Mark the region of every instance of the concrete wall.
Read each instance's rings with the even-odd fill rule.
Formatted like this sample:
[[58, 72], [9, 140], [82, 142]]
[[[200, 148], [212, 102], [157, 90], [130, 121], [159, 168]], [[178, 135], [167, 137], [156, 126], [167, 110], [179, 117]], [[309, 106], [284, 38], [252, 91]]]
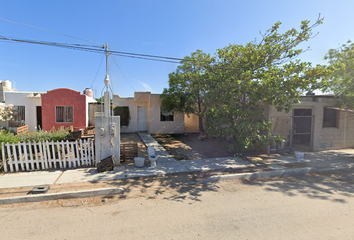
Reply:
[[131, 117], [130, 122], [128, 127], [123, 127], [121, 128], [121, 132], [137, 132], [138, 130], [138, 120], [137, 122], [138, 116], [138, 106], [146, 106], [148, 105], [147, 102], [136, 102], [135, 103], [134, 98], [122, 98], [117, 95], [114, 95], [113, 98], [113, 105], [116, 106], [127, 106], [129, 107], [130, 117]]
[[150, 106], [148, 109], [148, 115], [150, 122], [149, 120], [148, 129], [149, 133], [184, 133], [184, 114], [175, 112], [174, 113], [173, 121], [161, 121], [160, 116], [161, 107], [161, 103], [160, 94], [151, 94], [150, 97], [150, 103], [149, 101]]
[[[25, 106], [25, 125], [29, 125], [29, 132], [33, 132], [37, 131], [37, 121], [36, 108], [37, 106], [41, 106], [41, 98], [39, 97], [27, 97], [34, 93], [28, 92], [5, 92], [5, 101], [6, 105], [12, 104], [15, 106]], [[42, 94], [44, 93], [39, 93]]]
[[[185, 125], [185, 132], [199, 132], [199, 118], [198, 116], [194, 114], [190, 114], [189, 117], [186, 113], [184, 117]], [[205, 120], [203, 123], [205, 124]], [[205, 128], [205, 125], [204, 126]]]
[[127, 128], [122, 127], [121, 132], [138, 132], [138, 106], [146, 106], [147, 108], [148, 132], [153, 134], [156, 133], [184, 133], [184, 114], [178, 113], [174, 113], [174, 121], [160, 121], [160, 111], [161, 103], [160, 94], [152, 94], [149, 92], [135, 92], [134, 97], [128, 98], [122, 98], [117, 95], [113, 95], [113, 104], [116, 106], [128, 106], [129, 108], [131, 120]]
[[[49, 91], [45, 94], [42, 94], [42, 124], [44, 130], [49, 131], [54, 127], [56, 130], [62, 126], [65, 128], [68, 128], [73, 125], [75, 130], [82, 129], [86, 127], [87, 119], [86, 121], [87, 111], [87, 107], [86, 96], [77, 91], [70, 89], [64, 88], [60, 88]], [[56, 106], [73, 106], [73, 122], [70, 123], [56, 122]]]
[[94, 103], [98, 102], [94, 99], [86, 95], [85, 94], [86, 98], [86, 126], [89, 126], [89, 120], [90, 118], [89, 113], [90, 115], [89, 107], [90, 103]]
[[[313, 123], [312, 150], [316, 151], [317, 150], [333, 149], [350, 148], [354, 147], [354, 113], [351, 112], [339, 111], [339, 122], [338, 127], [323, 127], [324, 108], [333, 106], [336, 100], [334, 97], [306, 96], [308, 97], [301, 97], [300, 104], [293, 104], [293, 109], [302, 109], [306, 108], [308, 109], [312, 109]], [[292, 109], [289, 113], [281, 112], [277, 112], [274, 106], [269, 106], [269, 117], [280, 117], [278, 116], [286, 117], [284, 116], [292, 117], [293, 113]]]

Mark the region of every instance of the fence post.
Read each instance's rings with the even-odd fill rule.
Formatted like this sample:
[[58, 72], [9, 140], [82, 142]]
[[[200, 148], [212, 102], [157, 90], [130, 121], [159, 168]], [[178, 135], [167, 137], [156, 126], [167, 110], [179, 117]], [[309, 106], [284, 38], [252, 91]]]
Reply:
[[63, 168], [61, 157], [60, 150], [60, 142], [58, 141], [57, 140], [56, 145], [58, 153], [58, 157], [59, 165], [60, 168]]
[[23, 160], [22, 149], [22, 144], [21, 142], [16, 146], [18, 146], [19, 156], [18, 155], [18, 160], [21, 166], [21, 170], [24, 171], [25, 171], [24, 158]]
[[[38, 143], [34, 143], [34, 147], [35, 157], [36, 167], [39, 171], [40, 168], [39, 165], [38, 150]], [[43, 168], [43, 164], [41, 164], [42, 170]]]
[[45, 142], [40, 142], [39, 145], [41, 160], [42, 165], [42, 169], [48, 169], [48, 164], [45, 151], [46, 150], [45, 147]]
[[4, 143], [2, 141], [2, 148], [1, 146], [2, 151], [2, 155], [3, 165], [4, 171], [5, 173], [8, 172], [7, 165], [6, 157], [5, 155], [5, 151], [6, 151]]
[[95, 145], [94, 141], [96, 140], [92, 140], [91, 143], [91, 151], [92, 155], [91, 160], [91, 162], [92, 160], [91, 165], [96, 166], [96, 162], [95, 151]]
[[29, 169], [30, 171], [29, 161], [27, 151], [27, 143], [24, 143], [20, 144], [20, 149], [22, 144], [23, 150], [23, 155], [25, 155], [20, 157], [24, 157], [24, 159], [23, 159], [25, 163], [27, 172]]
[[[79, 160], [78, 145], [77, 141], [75, 141], [75, 146], [73, 141], [72, 143], [71, 141], [71, 146], [72, 150], [73, 158], [74, 167], [80, 166], [80, 162], [77, 160]], [[75, 147], [76, 145], [76, 149]]]
[[12, 145], [12, 149], [14, 154], [14, 159], [15, 167], [16, 171], [19, 171], [19, 168], [18, 163], [19, 165], [17, 155], [16, 148], [15, 144], [10, 144]]
[[71, 154], [69, 142], [67, 139], [66, 143], [66, 147], [68, 156], [67, 160], [68, 158], [68, 164], [70, 168], [73, 166], [73, 162], [71, 160]]
[[85, 160], [87, 165], [91, 165], [89, 163], [89, 146], [90, 148], [89, 143], [89, 138], [88, 140], [84, 140], [84, 144], [85, 148], [84, 150], [85, 154]]
[[83, 165], [85, 165], [84, 157], [83, 150], [83, 144], [82, 139], [79, 140], [80, 146], [80, 160], [81, 160]]
[[31, 141], [29, 144], [28, 142], [29, 149], [30, 161], [31, 165], [31, 169], [34, 170], [35, 169], [34, 164], [33, 153], [32, 149], [33, 145]]
[[8, 163], [9, 161], [10, 171], [13, 172], [14, 172], [14, 168], [13, 163], [14, 165], [12, 158], [10, 146], [11, 146], [10, 143], [7, 143], [6, 145], [7, 149], [7, 153], [8, 153], [9, 160]]
[[66, 156], [64, 144], [64, 142], [62, 139], [61, 144], [62, 153], [63, 157], [62, 155], [63, 163], [63, 167], [66, 168], [67, 161], [66, 160]]

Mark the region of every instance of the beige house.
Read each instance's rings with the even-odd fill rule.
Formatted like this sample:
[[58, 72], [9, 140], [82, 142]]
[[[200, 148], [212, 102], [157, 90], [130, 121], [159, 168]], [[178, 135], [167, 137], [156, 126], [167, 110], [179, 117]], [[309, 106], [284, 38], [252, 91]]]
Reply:
[[277, 112], [274, 106], [270, 106], [267, 114], [269, 119], [272, 123], [272, 134], [276, 135], [281, 134], [285, 140], [284, 144], [275, 145], [270, 147], [270, 151], [287, 149], [294, 150], [313, 151], [329, 149], [333, 149], [350, 148], [354, 147], [354, 111], [347, 111], [332, 107], [335, 105], [336, 98], [331, 95], [314, 95], [312, 96], [301, 96], [299, 104], [295, 104], [289, 113], [284, 112]]
[[120, 132], [132, 132], [145, 131], [152, 134], [161, 133], [173, 133], [198, 132], [198, 118], [192, 114], [189, 117], [182, 113], [172, 112], [165, 112], [161, 107], [161, 103], [160, 94], [152, 94], [149, 92], [135, 92], [133, 97], [121, 97], [118, 95], [113, 95], [113, 105], [115, 106], [128, 107], [130, 114], [130, 124], [126, 127], [122, 127]]

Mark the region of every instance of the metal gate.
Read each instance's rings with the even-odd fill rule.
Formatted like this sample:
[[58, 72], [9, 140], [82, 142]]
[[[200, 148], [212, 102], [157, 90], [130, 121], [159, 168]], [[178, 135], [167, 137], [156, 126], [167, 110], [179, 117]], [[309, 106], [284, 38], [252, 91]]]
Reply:
[[313, 122], [312, 109], [294, 109], [293, 111], [293, 115], [292, 136], [291, 135], [292, 142], [291, 147], [292, 149], [301, 150], [312, 150], [313, 128]]

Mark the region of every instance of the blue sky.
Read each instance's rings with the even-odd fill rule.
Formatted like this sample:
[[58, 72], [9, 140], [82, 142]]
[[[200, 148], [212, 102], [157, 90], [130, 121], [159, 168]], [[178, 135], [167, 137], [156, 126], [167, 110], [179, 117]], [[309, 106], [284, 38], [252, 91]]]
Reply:
[[[302, 0], [292, 1], [276, 0], [220, 1], [198, 0], [153, 1], [93, 0], [50, 0], [12, 0], [0, 2], [0, 18], [30, 25], [94, 42], [102, 45], [107, 42], [111, 50], [182, 58], [197, 49], [213, 54], [219, 49], [231, 44], [244, 44], [260, 37], [259, 31], [265, 31], [278, 21], [282, 22], [281, 31], [285, 31], [293, 27], [298, 27], [301, 21], [307, 19], [314, 22], [320, 12], [325, 22], [314, 30], [320, 34], [303, 45], [303, 47], [311, 46], [311, 51], [304, 53], [300, 59], [317, 64], [325, 64], [323, 57], [330, 48], [337, 48], [348, 40], [354, 40], [354, 13], [354, 1], [337, 0]], [[81, 92], [87, 87], [92, 87], [96, 97], [100, 97], [104, 85], [105, 61], [103, 54], [22, 43], [16, 43], [0, 40], [0, 80], [9, 79], [19, 91], [45, 91], [63, 87], [70, 88]], [[134, 59], [116, 56], [110, 59], [110, 77], [114, 93], [124, 97], [133, 96], [134, 91], [149, 91], [160, 94], [168, 85], [168, 74], [176, 70], [177, 64]], [[0, 35], [16, 38], [67, 43], [94, 44], [58, 34], [0, 20]], [[118, 63], [121, 71], [117, 67], [114, 60]]]

